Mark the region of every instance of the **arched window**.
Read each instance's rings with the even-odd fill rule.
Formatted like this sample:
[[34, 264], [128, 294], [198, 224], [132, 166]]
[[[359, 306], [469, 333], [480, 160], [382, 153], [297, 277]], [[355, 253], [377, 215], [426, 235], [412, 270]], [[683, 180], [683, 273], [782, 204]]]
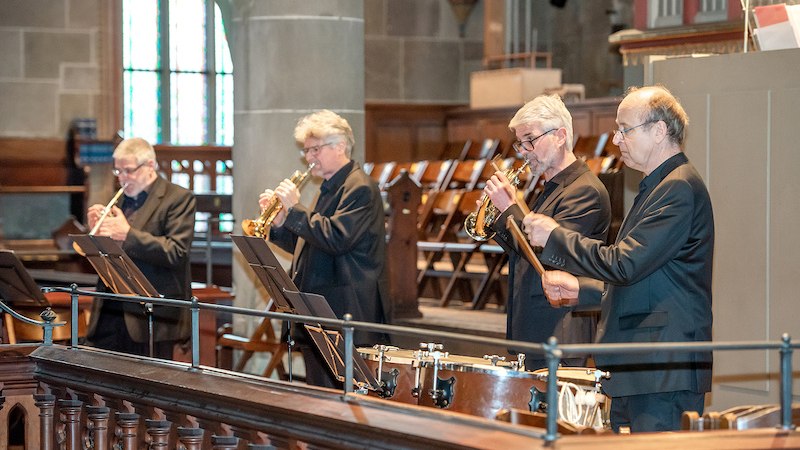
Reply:
[[188, 145], [216, 144], [233, 145], [233, 95], [232, 62], [220, 11], [214, 0], [123, 0], [123, 121], [125, 137], [142, 137], [153, 143]]

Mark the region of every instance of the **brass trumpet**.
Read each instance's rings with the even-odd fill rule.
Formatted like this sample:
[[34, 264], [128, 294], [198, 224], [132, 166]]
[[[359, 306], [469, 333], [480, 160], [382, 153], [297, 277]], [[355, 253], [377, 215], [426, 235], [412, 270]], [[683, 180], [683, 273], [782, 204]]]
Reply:
[[[103, 222], [111, 211], [112, 207], [116, 204], [123, 193], [128, 184], [126, 183], [121, 187], [104, 208], [101, 215], [93, 227], [88, 234], [90, 236], [95, 234], [99, 229]], [[72, 245], [75, 251], [82, 256], [85, 256], [85, 252], [83, 252], [80, 246], [74, 241]]]
[[[277, 196], [273, 195], [267, 207], [262, 212], [259, 218], [254, 220], [247, 219], [242, 221], [242, 228], [244, 233], [248, 236], [254, 236], [265, 239], [269, 236], [268, 229], [283, 206]], [[316, 163], [311, 163], [308, 167], [306, 171], [302, 173], [297, 169], [290, 178], [290, 181], [295, 184], [298, 190], [302, 189]]]
[[[481, 198], [481, 203], [478, 209], [467, 216], [464, 222], [464, 228], [466, 233], [473, 239], [480, 242], [488, 241], [496, 233], [489, 228], [496, 222], [500, 212], [490, 199], [485, 193]], [[516, 169], [510, 168], [503, 172], [509, 180], [512, 186], [516, 187], [519, 183], [521, 174], [529, 166], [529, 162], [526, 158], [524, 163]]]

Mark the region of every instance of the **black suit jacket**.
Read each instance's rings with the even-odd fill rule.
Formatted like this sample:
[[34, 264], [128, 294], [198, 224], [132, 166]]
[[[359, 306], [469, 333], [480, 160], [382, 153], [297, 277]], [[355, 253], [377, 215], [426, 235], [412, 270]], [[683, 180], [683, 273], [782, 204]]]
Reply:
[[[543, 261], [573, 273], [593, 277], [608, 283], [603, 300], [597, 340], [602, 343], [695, 341], [711, 341], [712, 314], [711, 305], [711, 283], [714, 236], [713, 212], [708, 192], [701, 178], [684, 154], [680, 153], [667, 160], [642, 181], [639, 194], [621, 228], [614, 245], [606, 246], [603, 242], [585, 238], [565, 228], [557, 228], [551, 235], [542, 253]], [[598, 367], [611, 371], [611, 379], [604, 382], [604, 389], [611, 397], [683, 390], [701, 393], [710, 391], [712, 356], [710, 352], [678, 353], [656, 351], [643, 354], [595, 355]]]
[[[509, 295], [507, 307], [507, 339], [541, 343], [553, 335], [562, 343], [590, 343], [593, 338], [593, 319], [588, 316], [572, 316], [572, 308], [552, 308], [543, 293], [540, 276], [520, 252], [507, 227], [507, 217], [512, 216], [520, 223], [524, 216], [517, 205], [511, 205], [492, 226], [497, 232], [494, 239], [509, 254]], [[551, 179], [548, 183], [553, 183], [541, 195], [546, 197], [537, 200], [534, 211], [554, 218], [564, 227], [595, 239], [606, 239], [611, 217], [610, 200], [606, 189], [602, 183], [588, 168], [584, 162], [576, 161]], [[526, 369], [531, 370], [547, 366], [542, 355], [529, 354], [526, 360]]]
[[[187, 299], [191, 297], [190, 250], [193, 237], [196, 207], [194, 193], [164, 179], [159, 176], [149, 190], [147, 198], [130, 223], [131, 227], [126, 239], [122, 244], [123, 249], [159, 293], [168, 298]], [[190, 331], [190, 310], [154, 306], [154, 341], [182, 340], [188, 338]], [[123, 302], [125, 324], [132, 339], [137, 342], [143, 343], [148, 341], [148, 325], [141, 305], [137, 303]], [[94, 302], [87, 334], [91, 338], [98, 326], [98, 321], [104, 301], [114, 301], [97, 298]]]
[[[342, 318], [345, 313], [350, 313], [354, 320], [383, 323], [388, 315], [388, 279], [385, 269], [386, 245], [385, 217], [379, 189], [357, 163], [351, 162], [323, 184], [314, 208], [310, 209], [298, 204], [289, 209], [283, 227], [272, 227], [269, 240], [288, 252], [294, 252], [293, 268], [292, 273], [294, 282], [301, 291], [324, 295], [337, 317]], [[380, 337], [366, 333], [355, 333], [356, 345], [372, 345]]]

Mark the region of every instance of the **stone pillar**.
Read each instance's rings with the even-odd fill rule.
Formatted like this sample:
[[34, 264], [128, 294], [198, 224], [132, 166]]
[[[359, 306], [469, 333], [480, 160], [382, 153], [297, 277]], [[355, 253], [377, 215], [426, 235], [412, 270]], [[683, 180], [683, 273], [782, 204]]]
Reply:
[[[305, 165], [293, 138], [294, 127], [300, 117], [320, 109], [330, 109], [347, 119], [354, 131], [356, 142], [352, 158], [363, 163], [364, 147], [364, 38], [363, 0], [326, 0], [310, 2], [234, 2], [232, 52], [234, 66], [235, 142], [233, 150], [234, 172], [233, 214], [236, 219], [235, 230], [239, 233], [242, 219], [257, 218], [259, 213], [258, 196], [266, 188], [273, 189], [296, 169], [304, 169]], [[256, 308], [264, 308], [265, 293], [239, 252], [234, 252], [233, 282], [237, 293], [236, 306]], [[234, 328], [238, 333], [249, 332], [256, 322], [242, 317], [234, 317]], [[301, 202], [308, 205], [318, 191], [319, 179], [305, 186]], [[292, 255], [279, 254], [288, 265]]]

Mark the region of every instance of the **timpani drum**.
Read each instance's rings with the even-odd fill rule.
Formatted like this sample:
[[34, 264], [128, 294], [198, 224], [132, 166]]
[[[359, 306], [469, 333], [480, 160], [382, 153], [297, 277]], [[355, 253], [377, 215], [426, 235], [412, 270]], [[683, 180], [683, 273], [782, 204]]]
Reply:
[[372, 348], [358, 348], [358, 352], [384, 388], [378, 395], [383, 398], [409, 404], [418, 404], [418, 392], [421, 367], [421, 362], [426, 358], [418, 351], [400, 349], [396, 347], [376, 345]]
[[534, 373], [514, 369], [510, 363], [496, 359], [451, 355], [445, 353], [438, 357], [434, 357], [420, 363], [425, 369], [420, 389], [419, 404], [494, 419], [498, 411], [505, 408], [513, 408], [527, 410], [532, 399], [531, 390], [535, 385], [542, 389], [544, 384]]

